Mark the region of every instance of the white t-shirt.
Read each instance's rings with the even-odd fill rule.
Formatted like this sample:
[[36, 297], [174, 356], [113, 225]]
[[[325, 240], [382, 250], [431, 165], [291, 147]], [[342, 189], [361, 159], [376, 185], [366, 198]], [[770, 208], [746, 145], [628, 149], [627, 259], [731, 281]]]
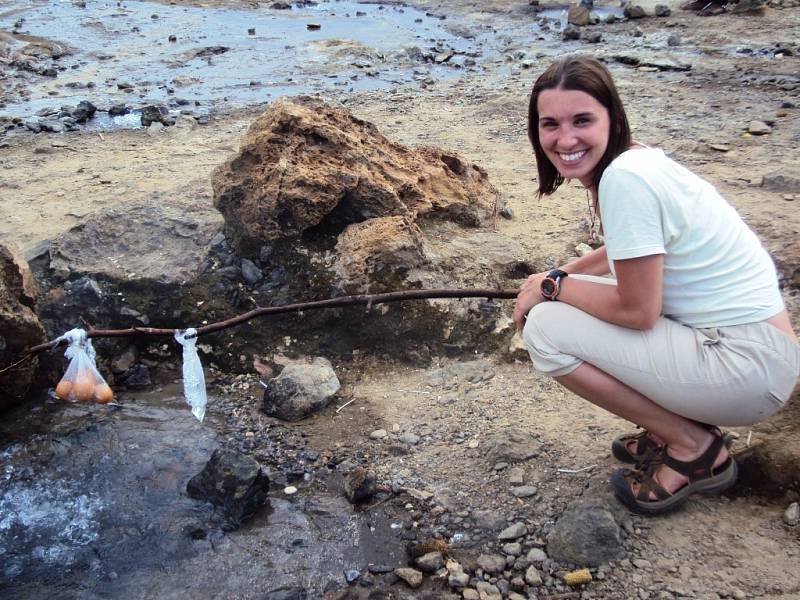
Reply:
[[774, 264], [756, 236], [713, 186], [666, 156], [661, 150], [647, 148], [628, 150], [616, 158], [604, 172], [599, 186], [600, 212], [610, 269], [614, 272], [613, 261], [664, 253], [662, 314], [667, 317], [697, 328], [724, 326], [762, 321], [780, 312], [784, 306], [778, 287]]

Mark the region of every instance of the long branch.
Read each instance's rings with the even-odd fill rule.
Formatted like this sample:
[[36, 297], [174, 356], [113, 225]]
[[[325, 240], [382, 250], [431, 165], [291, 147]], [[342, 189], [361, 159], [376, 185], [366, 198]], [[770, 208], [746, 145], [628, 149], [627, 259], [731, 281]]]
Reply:
[[[279, 306], [257, 308], [232, 318], [196, 328], [198, 336], [214, 332], [240, 324], [261, 316], [320, 309], [341, 307], [364, 304], [370, 307], [374, 305], [400, 301], [442, 298], [485, 298], [514, 299], [518, 294], [518, 290], [462, 289], [438, 289], [436, 290], [416, 290], [347, 296], [319, 301], [305, 302]], [[123, 337], [137, 335], [172, 336], [178, 328], [169, 329], [163, 328], [139, 327], [111, 330], [97, 329], [90, 327], [86, 332], [88, 337]], [[35, 346], [27, 350], [26, 355], [32, 355], [59, 345], [57, 339]]]

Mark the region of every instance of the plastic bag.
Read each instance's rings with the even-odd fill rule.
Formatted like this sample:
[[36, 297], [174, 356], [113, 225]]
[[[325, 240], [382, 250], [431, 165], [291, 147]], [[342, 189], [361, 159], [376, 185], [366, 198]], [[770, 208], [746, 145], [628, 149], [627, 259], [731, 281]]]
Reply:
[[90, 340], [83, 329], [76, 328], [59, 337], [57, 341], [67, 341], [69, 345], [64, 355], [70, 360], [66, 371], [56, 387], [55, 392], [57, 397], [63, 400], [71, 402], [86, 402], [107, 403], [113, 400], [114, 395], [112, 390], [98, 371], [95, 364], [96, 354]]
[[175, 332], [175, 338], [183, 347], [183, 385], [186, 402], [190, 405], [193, 415], [201, 422], [203, 421], [207, 399], [203, 368], [196, 349], [197, 331], [193, 327], [185, 330]]

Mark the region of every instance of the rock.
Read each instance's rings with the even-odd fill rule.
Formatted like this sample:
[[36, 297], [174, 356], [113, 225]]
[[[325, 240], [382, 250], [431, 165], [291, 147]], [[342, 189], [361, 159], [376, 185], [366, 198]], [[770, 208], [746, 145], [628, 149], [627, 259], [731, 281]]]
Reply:
[[772, 129], [771, 127], [762, 121], [754, 120], [749, 123], [747, 131], [753, 135], [765, 135], [771, 133]]
[[488, 582], [482, 581], [477, 583], [476, 587], [480, 600], [502, 600], [502, 595], [498, 587]]
[[669, 47], [673, 47], [678, 46], [681, 44], [681, 40], [680, 36], [676, 33], [673, 33], [668, 36], [667, 40], [667, 44]]
[[444, 566], [444, 558], [439, 551], [426, 553], [415, 560], [415, 563], [423, 573], [433, 574]]
[[598, 566], [609, 561], [624, 557], [626, 553], [621, 541], [620, 528], [608, 507], [600, 498], [588, 498], [577, 503], [567, 509], [558, 520], [547, 539], [547, 553], [550, 558], [579, 565]]
[[538, 548], [532, 548], [528, 553], [526, 557], [529, 562], [536, 563], [540, 563], [548, 559], [547, 555], [542, 549]]
[[128, 389], [137, 390], [143, 390], [149, 388], [152, 384], [149, 369], [146, 365], [141, 364], [134, 365], [119, 377], [120, 382], [124, 384]]
[[497, 574], [502, 572], [506, 566], [505, 556], [497, 554], [480, 554], [476, 561], [477, 565], [486, 572], [492, 574]]
[[122, 116], [128, 114], [131, 110], [124, 104], [116, 104], [109, 107], [108, 112], [109, 116], [113, 117], [118, 116]]
[[241, 269], [242, 275], [246, 282], [251, 285], [257, 285], [263, 278], [263, 273], [252, 261], [244, 257], [241, 262]]
[[[26, 348], [43, 343], [46, 338], [45, 329], [33, 309], [38, 292], [27, 262], [22, 257], [15, 246], [5, 243], [0, 243], [0, 367], [5, 367], [20, 360]], [[5, 410], [23, 401], [34, 379], [39, 362], [36, 356], [0, 374], [0, 411]]]
[[568, 25], [562, 32], [562, 40], [567, 41], [575, 40], [579, 40], [581, 35], [580, 30], [576, 27], [572, 25]]
[[568, 23], [569, 23], [578, 27], [582, 27], [588, 25], [590, 21], [590, 8], [581, 4], [570, 4], [568, 8], [567, 17]]
[[310, 100], [299, 102], [278, 100], [252, 124], [241, 143], [239, 154], [217, 169], [213, 175], [214, 205], [225, 217], [227, 238], [244, 253], [274, 240], [297, 236], [310, 230], [319, 234], [331, 231], [340, 232], [348, 225], [382, 217], [405, 216], [413, 222], [421, 214], [476, 226], [492, 214], [498, 194], [489, 184], [485, 171], [450, 152], [430, 148], [411, 150], [388, 140], [371, 124], [356, 118], [346, 111]]
[[506, 528], [498, 534], [497, 539], [502, 541], [505, 540], [515, 540], [527, 534], [528, 530], [524, 523], [518, 522]]
[[539, 455], [541, 447], [541, 443], [530, 434], [524, 431], [513, 428], [509, 428], [495, 437], [490, 442], [491, 446], [488, 455], [489, 460], [496, 462], [504, 461], [513, 462], [525, 460]]
[[169, 110], [163, 106], [148, 105], [141, 109], [141, 116], [140, 120], [143, 127], [148, 127], [154, 123], [159, 123], [165, 126], [173, 125], [175, 121], [169, 114]]
[[763, 176], [762, 185], [765, 189], [772, 191], [795, 193], [800, 193], [800, 173], [773, 172]]
[[396, 576], [407, 583], [412, 588], [416, 588], [423, 584], [423, 573], [413, 568], [402, 567], [400, 568], [396, 568], [393, 572]]
[[263, 596], [263, 600], [308, 600], [308, 594], [307, 590], [301, 587], [289, 587], [287, 588], [281, 588], [268, 592]]
[[377, 490], [377, 479], [375, 473], [362, 467], [357, 467], [346, 477], [344, 488], [345, 494], [349, 501], [354, 504], [364, 502], [372, 498], [375, 494]]
[[524, 469], [518, 467], [514, 467], [509, 470], [507, 475], [508, 477], [509, 484], [516, 486], [522, 485], [524, 482]]
[[345, 579], [348, 584], [351, 584], [358, 580], [361, 576], [360, 571], [353, 569], [348, 569], [343, 572]]
[[386, 430], [382, 429], [378, 429], [371, 432], [369, 435], [370, 438], [375, 440], [382, 439], [386, 438], [388, 436], [388, 432]]
[[575, 254], [580, 257], [582, 257], [587, 255], [594, 251], [592, 247], [585, 243], [580, 243], [575, 246]]
[[414, 445], [418, 444], [420, 440], [419, 436], [412, 433], [403, 433], [399, 438], [400, 441], [406, 444], [410, 445]]
[[287, 364], [278, 376], [269, 381], [264, 393], [263, 411], [270, 416], [290, 421], [302, 419], [325, 407], [340, 389], [340, 383], [329, 361], [321, 356], [310, 360], [293, 361]]
[[469, 584], [470, 576], [462, 571], [455, 571], [457, 572], [450, 573], [448, 577], [448, 587], [458, 590], [465, 588]]
[[118, 375], [126, 372], [138, 361], [138, 351], [135, 345], [129, 345], [113, 359], [110, 366], [113, 373]]
[[519, 486], [511, 489], [511, 493], [514, 497], [519, 498], [525, 498], [533, 496], [537, 494], [537, 488], [533, 486]]
[[491, 532], [499, 530], [505, 525], [506, 521], [505, 517], [497, 511], [491, 510], [474, 510], [470, 515], [476, 526], [482, 530]]
[[292, 8], [291, 4], [284, 2], [274, 2], [274, 3], [270, 5], [270, 8], [277, 10], [288, 10]]
[[671, 10], [668, 5], [658, 4], [654, 8], [654, 15], [657, 17], [669, 17], [671, 14]]
[[463, 600], [481, 600], [479, 592], [475, 589], [469, 588], [464, 588], [462, 594]]
[[624, 17], [631, 20], [645, 18], [647, 15], [643, 7], [639, 5], [626, 4], [623, 10]]
[[792, 526], [796, 526], [800, 521], [800, 504], [797, 502], [793, 502], [788, 506], [783, 515], [783, 520], [787, 525]]
[[543, 582], [540, 574], [538, 570], [532, 565], [527, 568], [524, 577], [525, 581], [528, 585], [535, 586], [540, 586]]
[[504, 206], [499, 212], [500, 216], [506, 219], [510, 220], [514, 218], [514, 212], [512, 208], [507, 206]]
[[79, 123], [84, 123], [93, 117], [97, 109], [90, 101], [80, 101], [78, 104], [76, 109], [72, 112], [72, 117]]
[[603, 38], [601, 32], [595, 31], [586, 33], [583, 37], [587, 43], [592, 43], [594, 44], [602, 42]]
[[226, 519], [228, 526], [236, 527], [249, 520], [266, 501], [269, 487], [269, 480], [255, 460], [245, 455], [228, 450], [216, 449], [203, 470], [191, 479], [187, 485], [187, 493], [191, 498], [208, 501], [221, 510]]

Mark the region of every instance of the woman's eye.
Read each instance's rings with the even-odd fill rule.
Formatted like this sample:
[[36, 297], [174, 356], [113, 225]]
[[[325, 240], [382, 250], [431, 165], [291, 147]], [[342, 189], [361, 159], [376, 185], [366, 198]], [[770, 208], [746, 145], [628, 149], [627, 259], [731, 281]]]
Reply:
[[575, 124], [578, 125], [585, 125], [591, 122], [590, 121], [587, 117], [582, 117], [575, 120]]

